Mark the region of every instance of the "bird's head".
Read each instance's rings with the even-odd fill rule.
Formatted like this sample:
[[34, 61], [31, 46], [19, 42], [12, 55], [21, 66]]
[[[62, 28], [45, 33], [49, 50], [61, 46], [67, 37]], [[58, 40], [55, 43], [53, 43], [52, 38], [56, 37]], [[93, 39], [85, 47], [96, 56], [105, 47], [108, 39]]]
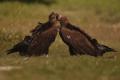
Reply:
[[61, 25], [67, 25], [69, 22], [67, 17], [65, 16], [63, 16], [59, 14], [58, 17], [59, 18], [57, 18]]
[[54, 23], [54, 22], [58, 21], [58, 14], [54, 12], [53, 12], [49, 15], [49, 19], [50, 23]]

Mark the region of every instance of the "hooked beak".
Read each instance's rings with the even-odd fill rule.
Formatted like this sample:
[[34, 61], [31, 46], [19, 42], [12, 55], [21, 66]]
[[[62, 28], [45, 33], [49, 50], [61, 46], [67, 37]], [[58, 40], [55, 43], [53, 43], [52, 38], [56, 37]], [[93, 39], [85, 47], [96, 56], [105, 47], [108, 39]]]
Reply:
[[62, 16], [63, 15], [58, 14], [57, 19], [59, 22], [61, 20]]

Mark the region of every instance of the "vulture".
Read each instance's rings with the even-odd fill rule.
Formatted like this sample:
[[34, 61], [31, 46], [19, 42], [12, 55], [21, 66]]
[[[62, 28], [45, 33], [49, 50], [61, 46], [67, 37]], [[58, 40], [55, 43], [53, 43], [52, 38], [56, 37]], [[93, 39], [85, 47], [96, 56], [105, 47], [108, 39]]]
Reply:
[[31, 31], [32, 33], [32, 41], [29, 47], [28, 46], [28, 51], [27, 51], [29, 56], [33, 56], [31, 55], [35, 56], [48, 55], [50, 45], [54, 42], [58, 31], [58, 29], [60, 25], [57, 18], [58, 18], [58, 14], [53, 12], [49, 15], [49, 20], [48, 21], [44, 23], [40, 23], [35, 29]]
[[27, 54], [26, 53], [28, 49], [28, 47], [30, 44], [32, 40], [31, 36], [25, 36], [24, 40], [23, 40], [15, 45], [14, 44], [13, 48], [9, 49], [7, 53], [8, 54], [9, 54], [16, 52], [20, 52], [18, 53], [22, 56], [26, 56]]
[[76, 26], [70, 23], [68, 19], [67, 18], [67, 17], [59, 15], [59, 18], [58, 18], [61, 25], [59, 32], [60, 36], [65, 44], [67, 44], [68, 48], [69, 46], [69, 51], [71, 56], [74, 55], [85, 55], [85, 54], [97, 57], [98, 56], [103, 56], [104, 53], [107, 52], [113, 51], [114, 53], [115, 50], [111, 48], [108, 47], [108, 46], [100, 44], [99, 42], [98, 44], [98, 41], [90, 36], [82, 30]]

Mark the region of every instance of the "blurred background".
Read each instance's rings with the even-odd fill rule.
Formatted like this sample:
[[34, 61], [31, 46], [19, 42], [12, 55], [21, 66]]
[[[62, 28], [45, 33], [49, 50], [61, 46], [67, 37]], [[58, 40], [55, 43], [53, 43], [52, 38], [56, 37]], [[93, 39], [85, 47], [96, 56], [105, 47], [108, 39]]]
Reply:
[[[1, 72], [0, 70], [0, 80], [32, 80], [36, 79], [47, 80], [74, 80], [72, 79], [79, 80], [112, 80], [120, 80], [119, 73], [120, 75], [120, 53], [119, 55], [120, 47], [120, 0], [0, 0], [0, 66], [6, 66], [11, 65], [16, 66], [21, 66], [24, 68], [21, 70], [15, 70], [8, 72]], [[25, 35], [29, 35], [30, 33], [29, 31], [33, 29], [38, 23], [39, 22], [46, 22], [48, 19], [48, 15], [53, 11], [59, 13], [68, 17], [69, 21], [73, 24], [76, 25], [90, 35], [98, 40], [100, 43], [105, 44], [117, 50], [119, 52], [115, 53], [106, 53], [105, 57], [97, 58], [92, 57], [88, 56], [76, 57], [70, 57], [69, 54], [67, 47], [61, 40], [59, 36], [59, 34], [55, 42], [50, 48], [50, 56], [49, 58], [41, 57], [34, 57], [28, 61], [23, 61], [23, 57], [20, 57], [18, 54], [6, 55], [6, 50], [10, 48], [15, 44], [23, 39]], [[106, 56], [111, 58], [107, 59], [105, 59]]]

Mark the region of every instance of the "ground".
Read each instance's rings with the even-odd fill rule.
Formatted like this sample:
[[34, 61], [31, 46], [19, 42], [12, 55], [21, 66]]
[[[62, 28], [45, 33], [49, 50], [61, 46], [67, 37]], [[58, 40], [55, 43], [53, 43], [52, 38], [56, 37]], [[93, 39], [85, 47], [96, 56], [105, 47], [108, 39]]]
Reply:
[[[119, 1], [117, 0], [105, 0], [97, 1], [93, 0], [89, 1], [85, 0], [66, 0], [69, 2], [61, 1], [63, 0], [58, 0], [58, 3], [53, 4], [48, 6], [43, 4], [35, 3], [34, 4], [30, 3], [10, 2], [1, 2], [0, 5], [0, 80], [36, 80], [34, 79], [41, 80], [89, 80], [120, 80], [120, 26], [120, 12]], [[86, 55], [82, 56], [70, 56], [68, 50], [67, 46], [64, 44], [58, 35], [55, 41], [55, 42], [50, 48], [49, 55], [47, 58], [46, 56], [36, 57], [27, 58], [21, 56], [17, 53], [9, 55], [6, 55], [6, 50], [10, 48], [16, 43], [23, 39], [25, 35], [30, 35], [29, 31], [34, 28], [37, 24], [39, 22], [43, 22], [47, 21], [48, 15], [53, 11], [54, 11], [66, 16], [69, 18], [70, 22], [76, 25], [82, 29], [90, 35], [98, 40], [100, 43], [105, 44], [113, 48], [119, 52], [111, 52], [107, 53], [102, 57], [94, 57]]]

